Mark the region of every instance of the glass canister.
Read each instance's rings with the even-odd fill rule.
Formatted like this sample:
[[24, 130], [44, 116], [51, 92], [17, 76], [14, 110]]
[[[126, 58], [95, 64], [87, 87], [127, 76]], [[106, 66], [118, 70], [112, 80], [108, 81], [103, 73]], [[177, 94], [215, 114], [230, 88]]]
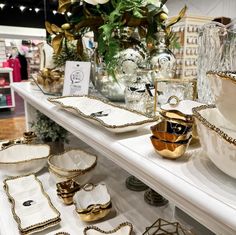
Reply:
[[235, 20], [233, 22], [226, 26], [217, 22], [212, 22], [203, 26], [200, 30], [199, 37], [199, 46], [198, 69], [198, 98], [199, 102], [210, 104], [210, 103], [214, 103], [210, 85], [206, 75], [207, 71], [211, 70], [230, 71], [236, 71], [236, 37]]
[[126, 107], [143, 113], [149, 116], [153, 116], [154, 106], [154, 92], [155, 90], [153, 85], [152, 85], [148, 70], [139, 70], [141, 71], [137, 71], [137, 74], [133, 76], [133, 77], [127, 85], [126, 89], [125, 90], [125, 99]]

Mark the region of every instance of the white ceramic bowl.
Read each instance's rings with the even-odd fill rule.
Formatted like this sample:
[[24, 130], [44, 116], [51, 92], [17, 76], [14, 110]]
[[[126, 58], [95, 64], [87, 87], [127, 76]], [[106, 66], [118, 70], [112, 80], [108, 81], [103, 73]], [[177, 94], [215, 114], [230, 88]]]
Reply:
[[61, 154], [49, 156], [48, 161], [49, 166], [49, 170], [51, 174], [56, 182], [61, 182], [70, 179], [75, 178], [80, 183], [84, 182], [86, 178], [85, 174], [95, 168], [95, 167], [97, 163], [97, 157], [94, 155], [90, 154], [78, 149], [70, 149]]
[[229, 121], [236, 126], [236, 110], [235, 106], [236, 94], [236, 73], [228, 72], [215, 72], [209, 71], [207, 75], [209, 79], [212, 92], [215, 102], [216, 106], [224, 117]]
[[195, 117], [199, 135], [200, 142], [203, 149], [207, 154], [213, 163], [221, 170], [232, 177], [236, 178], [236, 130], [235, 126], [225, 119], [219, 111], [213, 104], [209, 106], [205, 105], [200, 107], [192, 109]]
[[93, 184], [87, 184], [82, 189], [75, 193], [73, 199], [76, 209], [76, 211], [80, 217], [82, 221], [93, 221], [98, 220], [108, 215], [111, 210], [111, 198], [109, 193], [105, 184], [91, 185]]
[[4, 173], [5, 175], [12, 176], [24, 175], [26, 174], [35, 173], [42, 169], [46, 164], [47, 163], [47, 159], [50, 153], [50, 148], [48, 145], [44, 144], [16, 144], [8, 147], [2, 150], [0, 150], [0, 171]]

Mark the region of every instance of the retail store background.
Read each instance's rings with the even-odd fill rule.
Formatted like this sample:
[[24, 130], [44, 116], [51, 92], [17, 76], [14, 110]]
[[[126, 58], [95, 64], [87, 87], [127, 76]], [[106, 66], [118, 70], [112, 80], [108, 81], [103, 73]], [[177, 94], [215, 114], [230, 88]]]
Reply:
[[[6, 3], [5, 7], [0, 10], [0, 28], [6, 26], [28, 27], [37, 28], [44, 28], [45, 13], [44, 15], [45, 10], [46, 10], [46, 18], [52, 22], [56, 22], [60, 25], [63, 21], [64, 17], [58, 14], [53, 14], [53, 10], [57, 9], [57, 0], [53, 0], [47, 1], [47, 5], [45, 9], [44, 5], [43, 6], [44, 0], [14, 0], [2, 1], [0, 0], [0, 3]], [[171, 16], [177, 15], [178, 11], [183, 5], [187, 5], [188, 7], [187, 15], [218, 17], [224, 16], [232, 19], [236, 17], [236, 1], [234, 0], [170, 0], [166, 3]], [[16, 96], [16, 109], [12, 112], [8, 110], [4, 112], [0, 109], [0, 140], [3, 139], [14, 138], [18, 136], [23, 131], [25, 127], [24, 122], [24, 111], [23, 102], [19, 96]], [[41, 10], [37, 13], [34, 11], [25, 11], [21, 12], [19, 9], [20, 5], [35, 9], [35, 6]], [[12, 34], [12, 38], [14, 39], [18, 38], [23, 39], [21, 35], [15, 35], [14, 32], [19, 33], [19, 30], [9, 30]], [[4, 33], [5, 27], [4, 30], [0, 30], [0, 38], [5, 37]], [[32, 32], [32, 36], [36, 34]], [[24, 38], [26, 40], [31, 38]], [[14, 6], [13, 8], [10, 6]]]

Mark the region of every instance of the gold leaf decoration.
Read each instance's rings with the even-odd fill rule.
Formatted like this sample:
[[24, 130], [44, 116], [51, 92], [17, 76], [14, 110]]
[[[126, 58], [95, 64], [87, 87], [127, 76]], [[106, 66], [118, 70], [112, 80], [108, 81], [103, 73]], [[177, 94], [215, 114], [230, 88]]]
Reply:
[[175, 17], [171, 20], [169, 21], [167, 26], [166, 27], [166, 28], [170, 28], [171, 26], [175, 24], [183, 18], [186, 12], [187, 8], [186, 4], [183, 9], [182, 7], [182, 9], [179, 13], [177, 17]]
[[62, 34], [58, 34], [60, 35], [56, 35], [52, 40], [52, 46], [55, 53], [55, 54], [59, 54], [61, 52], [63, 40], [64, 39], [64, 35]]
[[47, 21], [45, 21], [45, 27], [47, 31], [49, 34], [53, 34], [53, 32], [51, 28], [51, 23], [50, 23]]
[[51, 24], [51, 30], [55, 33], [62, 33], [63, 31], [61, 28], [54, 24]]
[[70, 6], [71, 4], [71, 0], [59, 0], [58, 10], [56, 10], [60, 13], [65, 13]]

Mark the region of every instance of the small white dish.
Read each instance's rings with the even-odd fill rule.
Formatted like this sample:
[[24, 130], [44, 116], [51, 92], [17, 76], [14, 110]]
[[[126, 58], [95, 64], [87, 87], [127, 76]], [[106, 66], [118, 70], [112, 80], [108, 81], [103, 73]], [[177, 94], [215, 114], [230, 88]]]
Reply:
[[108, 193], [107, 188], [105, 184], [100, 184], [96, 185], [90, 184], [86, 184], [80, 191], [76, 192], [73, 198], [73, 199], [76, 209], [77, 214], [79, 215], [81, 220], [86, 221], [93, 221], [98, 220], [106, 216], [110, 213], [112, 207], [110, 194]]
[[104, 234], [121, 235], [131, 235], [133, 228], [132, 224], [128, 222], [123, 222], [125, 223], [121, 223], [120, 225], [113, 229], [108, 231], [105, 231], [101, 229], [96, 226], [89, 226], [84, 229], [84, 235], [100, 235]]
[[5, 175], [12, 176], [24, 175], [26, 174], [35, 173], [42, 169], [46, 164], [47, 163], [47, 159], [50, 153], [50, 148], [48, 145], [44, 144], [14, 144], [4, 149], [0, 150], [0, 171], [2, 171]]
[[150, 118], [138, 112], [110, 102], [93, 97], [85, 96], [63, 96], [65, 97], [51, 98], [47, 99], [54, 104], [87, 120], [96, 124], [99, 124], [108, 130], [115, 133], [119, 133], [131, 131], [136, 130], [149, 124], [149, 123], [156, 122], [158, 118]]
[[221, 170], [225, 173], [234, 178], [236, 178], [236, 130], [235, 126], [224, 118], [220, 112], [215, 106], [211, 105], [205, 105], [200, 107], [192, 109], [195, 117], [199, 135], [200, 142], [203, 149], [207, 154], [213, 163]]

